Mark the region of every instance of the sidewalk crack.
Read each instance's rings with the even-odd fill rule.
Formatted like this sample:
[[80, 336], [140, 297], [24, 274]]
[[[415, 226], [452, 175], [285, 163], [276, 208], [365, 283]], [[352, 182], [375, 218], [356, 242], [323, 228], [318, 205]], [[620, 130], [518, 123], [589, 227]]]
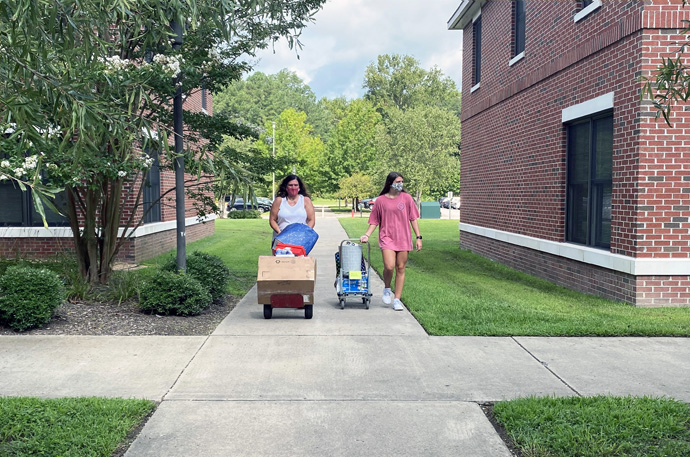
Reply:
[[179, 373], [172, 384], [164, 395], [162, 396], [161, 401], [162, 402], [167, 400], [167, 397], [171, 392], [179, 381], [181, 377], [185, 372], [190, 365], [195, 359], [199, 353], [205, 346], [209, 340], [212, 335], [210, 334], [206, 336], [203, 342], [196, 351]]
[[573, 392], [579, 397], [583, 396], [577, 390], [561, 377], [557, 374], [549, 367], [547, 363], [541, 360], [537, 357], [523, 345], [514, 337], [509, 337], [528, 354], [535, 360], [539, 363], [556, 378], [569, 389]]

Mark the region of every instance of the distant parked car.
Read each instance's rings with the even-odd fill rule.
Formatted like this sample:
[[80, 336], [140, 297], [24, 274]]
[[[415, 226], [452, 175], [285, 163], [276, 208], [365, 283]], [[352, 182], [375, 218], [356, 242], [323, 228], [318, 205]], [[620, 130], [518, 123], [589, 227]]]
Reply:
[[439, 199], [439, 203], [441, 208], [449, 208], [450, 202], [450, 198], [446, 197], [443, 197]]
[[256, 205], [251, 202], [245, 203], [243, 198], [236, 198], [234, 203], [232, 206], [229, 201], [227, 208], [228, 212], [239, 210], [256, 210], [262, 213], [270, 211], [271, 207], [271, 203], [269, 199], [266, 199], [261, 197], [257, 197]]
[[373, 207], [376, 199], [375, 197], [373, 198], [368, 198], [360, 200], [358, 206], [358, 210], [367, 209], [373, 209]]

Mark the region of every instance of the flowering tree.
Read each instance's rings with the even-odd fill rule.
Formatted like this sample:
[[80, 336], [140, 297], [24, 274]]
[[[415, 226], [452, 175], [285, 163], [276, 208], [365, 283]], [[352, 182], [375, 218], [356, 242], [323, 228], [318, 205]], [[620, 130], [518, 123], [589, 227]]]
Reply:
[[[152, 160], [145, 151], [160, 148], [167, 159], [161, 163], [173, 163], [168, 139], [172, 124], [171, 101], [175, 91], [172, 78], [183, 72], [182, 88], [185, 95], [203, 87], [213, 92], [237, 78], [251, 66], [242, 60], [282, 36], [292, 45], [299, 45], [299, 33], [325, 0], [298, 0], [287, 2], [264, 0], [76, 0], [0, 0], [0, 179], [9, 180], [33, 195], [34, 208], [45, 218], [44, 206], [56, 209], [51, 199], [63, 188], [67, 193], [67, 211], [83, 276], [93, 283], [108, 281], [116, 254], [128, 235], [143, 221], [135, 210], [126, 222], [123, 235], [117, 235], [123, 218], [122, 192], [138, 189], [135, 206], [141, 205], [141, 189]], [[218, 167], [234, 167], [228, 160], [212, 160], [212, 152], [226, 134], [239, 138], [257, 135], [252, 130], [229, 120], [185, 113], [186, 128], [192, 143], [205, 147], [184, 152], [195, 176], [218, 172]], [[180, 52], [172, 51], [170, 21], [185, 24], [185, 42]], [[199, 182], [189, 183], [200, 195]]]

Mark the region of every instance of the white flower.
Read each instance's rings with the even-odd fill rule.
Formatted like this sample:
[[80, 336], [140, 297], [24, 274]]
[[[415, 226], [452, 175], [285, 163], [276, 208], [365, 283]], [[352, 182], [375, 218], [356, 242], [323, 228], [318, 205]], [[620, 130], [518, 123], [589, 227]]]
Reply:
[[18, 177], [24, 176], [25, 172], [24, 168], [15, 168], [13, 171], [14, 174]]
[[9, 168], [10, 166], [10, 162], [8, 160], [4, 160], [0, 162], [0, 166], [4, 168]]
[[15, 132], [16, 130], [16, 124], [14, 123], [10, 123], [4, 132], [6, 134], [11, 134]]
[[29, 169], [35, 169], [37, 165], [38, 159], [36, 155], [35, 155], [27, 157], [24, 161], [24, 163], [23, 168], [28, 170]]
[[124, 177], [128, 175], [127, 174], [126, 172], [121, 170], [122, 171], [118, 171], [118, 175], [121, 179], [122, 178]]
[[5, 175], [0, 175], [0, 181], [4, 181], [9, 179], [9, 177]]

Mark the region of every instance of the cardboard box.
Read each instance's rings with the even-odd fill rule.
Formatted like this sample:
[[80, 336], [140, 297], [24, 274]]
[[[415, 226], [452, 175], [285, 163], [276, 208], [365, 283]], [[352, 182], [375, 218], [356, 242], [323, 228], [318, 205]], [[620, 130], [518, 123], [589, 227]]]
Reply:
[[259, 304], [271, 304], [271, 295], [278, 294], [302, 294], [304, 304], [314, 304], [314, 291], [316, 275], [316, 258], [306, 257], [268, 256], [260, 256], [258, 263], [257, 288]]

